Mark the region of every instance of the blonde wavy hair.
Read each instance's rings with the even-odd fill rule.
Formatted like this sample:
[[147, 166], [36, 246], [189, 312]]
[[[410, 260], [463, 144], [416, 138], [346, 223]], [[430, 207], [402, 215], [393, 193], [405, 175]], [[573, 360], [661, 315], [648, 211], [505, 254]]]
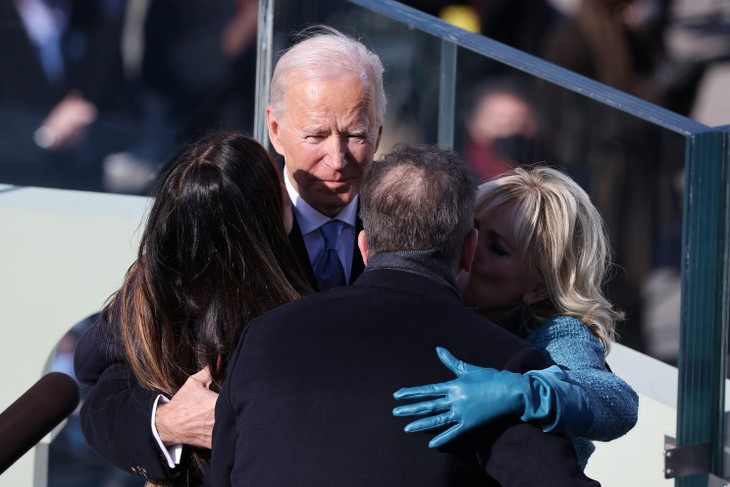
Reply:
[[615, 308], [603, 294], [602, 286], [612, 265], [609, 240], [603, 220], [586, 192], [568, 176], [558, 170], [542, 166], [516, 168], [479, 186], [474, 214], [482, 225], [494, 210], [509, 204], [514, 208], [513, 235], [510, 236], [517, 247], [518, 258], [527, 264], [530, 274], [544, 283], [548, 296], [547, 300], [527, 305], [532, 318], [527, 329], [532, 331], [547, 319], [561, 314], [579, 318], [602, 343], [607, 354], [611, 343], [616, 337], [615, 324], [623, 318], [623, 313]]

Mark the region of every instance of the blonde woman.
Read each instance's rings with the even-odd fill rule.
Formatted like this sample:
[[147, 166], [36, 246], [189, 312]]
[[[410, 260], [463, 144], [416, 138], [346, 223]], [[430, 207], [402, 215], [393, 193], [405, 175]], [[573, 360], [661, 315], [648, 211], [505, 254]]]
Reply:
[[609, 370], [605, 363], [605, 356], [615, 335], [615, 324], [624, 316], [604, 297], [601, 287], [610, 264], [610, 249], [603, 221], [584, 190], [562, 172], [545, 166], [530, 169], [518, 168], [480, 186], [475, 211], [479, 227], [479, 240], [469, 285], [464, 295], [465, 303], [490, 320], [506, 326], [546, 353], [557, 366], [523, 375], [472, 366], [454, 358], [446, 349], [437, 349], [440, 360], [459, 377], [447, 383], [402, 389], [394, 394], [397, 399], [425, 399], [421, 402], [398, 407], [393, 411], [396, 416], [428, 416], [406, 425], [406, 432], [429, 430], [451, 426], [430, 442], [429, 447], [437, 447], [468, 431], [494, 420], [515, 415], [526, 421], [536, 421], [547, 431], [562, 433], [573, 439], [583, 468], [594, 448], [590, 440], [608, 441], [623, 435], [636, 424], [639, 399], [631, 387]]

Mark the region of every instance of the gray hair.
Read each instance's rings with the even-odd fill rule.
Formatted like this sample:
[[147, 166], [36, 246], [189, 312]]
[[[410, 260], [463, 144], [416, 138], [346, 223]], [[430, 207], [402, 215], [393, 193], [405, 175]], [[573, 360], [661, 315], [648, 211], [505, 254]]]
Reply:
[[470, 230], [474, 228], [473, 212], [477, 186], [468, 167], [454, 151], [441, 149], [434, 145], [411, 145], [399, 144], [390, 152], [374, 163], [361, 190], [361, 215], [370, 254], [392, 251], [437, 249], [449, 260], [457, 257]]
[[367, 48], [363, 43], [329, 26], [317, 25], [301, 31], [297, 37], [303, 39], [284, 52], [275, 67], [271, 83], [270, 104], [275, 116], [280, 119], [285, 116], [285, 95], [293, 80], [314, 79], [331, 79], [341, 77], [343, 73], [350, 73], [360, 78], [366, 90], [371, 93], [377, 125], [383, 125], [386, 107], [386, 99], [383, 84], [383, 66], [378, 56]]

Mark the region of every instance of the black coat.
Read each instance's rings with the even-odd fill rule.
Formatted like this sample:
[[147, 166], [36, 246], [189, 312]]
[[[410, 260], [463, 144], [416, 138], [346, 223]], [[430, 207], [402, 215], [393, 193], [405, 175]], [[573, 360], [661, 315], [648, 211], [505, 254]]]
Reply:
[[511, 420], [497, 423], [435, 451], [426, 446], [434, 434], [407, 434], [402, 431], [408, 419], [392, 417], [391, 410], [399, 404], [391, 395], [399, 388], [453, 379], [453, 375], [436, 359], [435, 346], [446, 346], [455, 356], [478, 365], [522, 372], [548, 366], [542, 354], [521, 340], [464, 307], [455, 289], [425, 276], [391, 269], [375, 269], [365, 272], [354, 285], [312, 295], [277, 308], [250, 323], [229, 365], [229, 372], [216, 407], [211, 470], [213, 486], [357, 486], [540, 485], [599, 485], [584, 476], [579, 469], [572, 444], [565, 438], [541, 432], [537, 427]]
[[177, 475], [180, 469], [170, 469], [152, 433], [151, 424], [152, 406], [159, 393], [144, 388], [138, 383], [117, 340], [117, 329], [102, 316], [82, 335], [77, 344], [75, 355], [75, 370], [78, 380], [83, 384], [92, 386], [84, 400], [80, 412], [81, 427], [89, 446], [101, 457], [123, 470], [148, 478], [161, 480], [170, 479]]

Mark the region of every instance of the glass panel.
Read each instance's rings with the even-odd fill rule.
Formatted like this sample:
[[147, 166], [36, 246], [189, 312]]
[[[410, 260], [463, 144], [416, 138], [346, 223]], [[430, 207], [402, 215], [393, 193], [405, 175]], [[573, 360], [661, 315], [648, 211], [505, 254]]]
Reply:
[[[712, 168], [723, 166], [725, 157], [708, 127], [487, 39], [472, 35], [391, 1], [350, 0], [379, 14], [380, 18], [362, 10], [340, 6], [338, 13], [319, 18], [349, 33], [355, 27], [382, 57], [386, 68], [395, 79], [386, 80], [386, 93], [392, 98], [386, 131], [390, 138], [381, 148], [386, 151], [393, 142], [435, 142], [444, 112], [439, 113], [437, 59], [441, 52], [435, 40], [444, 38], [460, 46], [458, 50], [454, 147], [486, 178], [512, 164], [543, 161], [563, 168], [587, 190], [606, 221], [617, 263], [606, 289], [610, 299], [627, 312], [627, 320], [619, 328], [623, 343], [672, 364], [680, 363], [678, 445], [711, 440], [714, 453], [719, 452], [716, 432], [708, 436], [707, 426], [718, 422], [712, 401], [719, 382], [709, 379], [710, 366], [706, 364], [717, 348], [707, 345], [713, 322], [724, 325], [726, 313], [717, 313], [728, 302], [721, 291], [726, 275], [705, 269], [707, 260], [724, 260], [727, 235], [724, 228], [726, 175]], [[502, 129], [496, 143], [479, 136], [480, 122], [490, 123], [489, 112], [481, 102], [487, 94], [505, 87], [517, 90], [524, 103], [521, 128]], [[683, 321], [683, 353], [679, 348], [680, 316]], [[701, 216], [715, 207], [717, 215]], [[389, 56], [398, 50], [410, 56]], [[680, 286], [687, 287], [680, 303]], [[694, 209], [683, 216], [683, 207]], [[706, 397], [697, 391], [712, 390]]]
[[[702, 126], [657, 108], [659, 114], [646, 113], [656, 108], [643, 102], [636, 108], [630, 106], [635, 101], [616, 91], [619, 102], [606, 103], [608, 95], [596, 95], [582, 86], [583, 81], [532, 60], [525, 61], [508, 48], [491, 46], [490, 57], [475, 51], [487, 52], [479, 42], [467, 42], [457, 49], [457, 73], [454, 147], [470, 164], [479, 178], [490, 178], [517, 162], [523, 164], [542, 162], [562, 168], [585, 188], [605, 219], [616, 260], [606, 289], [609, 296], [626, 314], [626, 321], [619, 325], [619, 342], [671, 364], [677, 364], [679, 335], [683, 192], [686, 137], [676, 119], [689, 122], [689, 130], [700, 130]], [[425, 23], [415, 14], [404, 23], [349, 3], [321, 1], [302, 6], [292, 2], [277, 2], [274, 17], [275, 53], [291, 44], [291, 34], [312, 23], [323, 22], [360, 37], [383, 59], [388, 107], [381, 153], [399, 142], [432, 143], [438, 142], [440, 62], [441, 50], [440, 37], [431, 33], [448, 31], [450, 39], [463, 32], [430, 21]], [[550, 81], [526, 73], [530, 68]], [[602, 85], [592, 85], [593, 91], [608, 90]], [[627, 114], [626, 107], [639, 113], [641, 117]], [[504, 120], [494, 120], [501, 109]]]
[[[496, 175], [517, 162], [524, 164], [543, 162], [564, 169], [588, 191], [606, 222], [617, 262], [606, 290], [611, 299], [626, 312], [627, 320], [619, 326], [620, 342], [675, 365], [677, 359], [679, 332], [679, 306], [683, 173], [685, 146], [684, 136], [577, 93], [542, 80], [465, 48], [458, 48], [454, 148], [465, 157], [481, 180]], [[441, 47], [440, 38], [348, 3], [337, 3], [335, 8], [328, 2], [313, 2], [318, 6], [307, 10], [293, 2], [276, 2], [274, 32], [276, 53], [292, 43], [291, 34], [314, 22], [325, 22], [347, 33], [358, 35], [381, 57], [385, 67], [385, 88], [389, 101], [381, 153], [399, 142], [434, 143], [438, 142], [440, 61]]]
[[604, 104], [494, 61], [462, 48], [459, 52], [457, 131], [455, 146], [481, 179], [490, 178], [515, 165], [542, 163], [562, 168], [588, 192], [606, 222], [615, 257], [607, 292], [613, 302], [626, 313], [627, 320], [619, 326], [619, 342], [676, 365], [679, 331], [679, 290], [682, 236], [683, 175], [685, 144], [683, 136]]

